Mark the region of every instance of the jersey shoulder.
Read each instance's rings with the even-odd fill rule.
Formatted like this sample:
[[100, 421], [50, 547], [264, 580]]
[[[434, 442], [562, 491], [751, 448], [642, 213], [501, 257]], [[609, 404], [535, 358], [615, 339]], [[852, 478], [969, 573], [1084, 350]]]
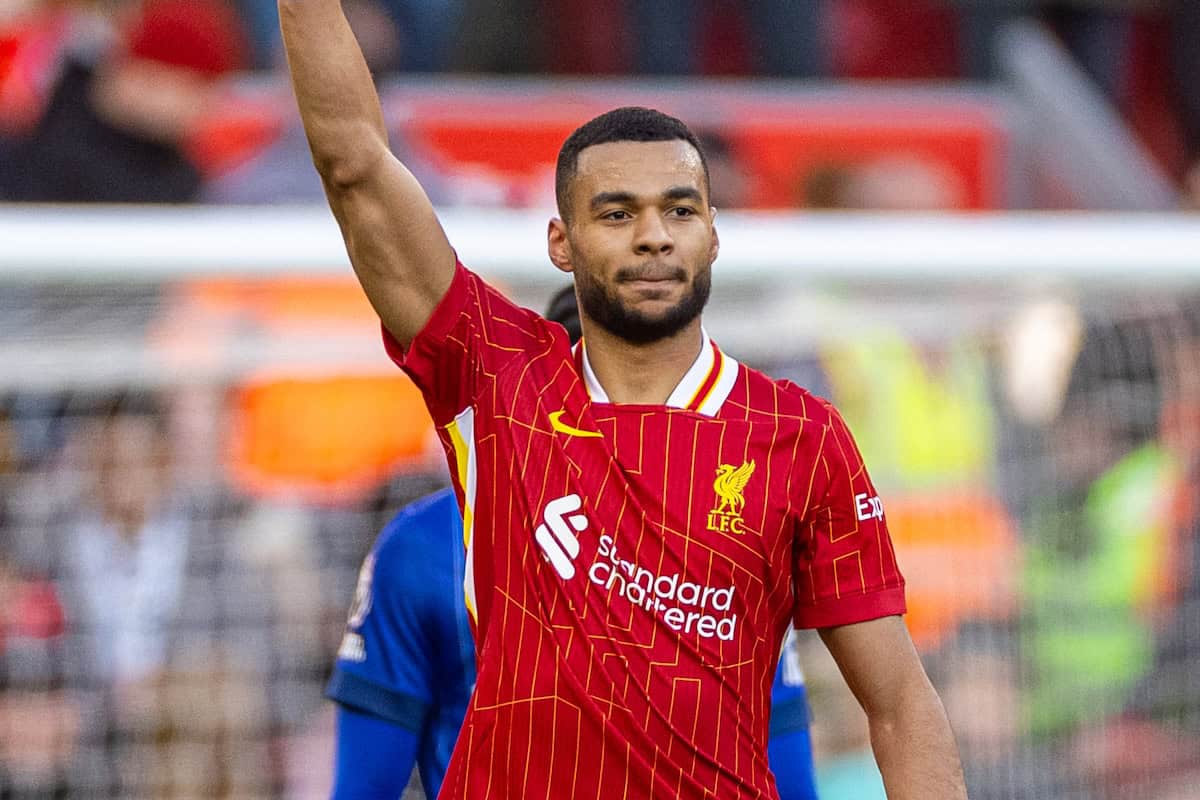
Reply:
[[743, 413], [749, 421], [761, 421], [765, 418], [789, 418], [826, 425], [839, 415], [830, 401], [813, 393], [790, 380], [773, 378], [760, 370], [740, 364], [742, 374], [727, 402], [727, 408], [735, 413]]
[[534, 343], [545, 344], [566, 342], [566, 349], [570, 348], [569, 339], [562, 325], [549, 321], [537, 312], [516, 304], [499, 289], [465, 266], [459, 265], [467, 277], [469, 297], [473, 297], [479, 306], [480, 324], [487, 328], [489, 342], [506, 348], [535, 349]]

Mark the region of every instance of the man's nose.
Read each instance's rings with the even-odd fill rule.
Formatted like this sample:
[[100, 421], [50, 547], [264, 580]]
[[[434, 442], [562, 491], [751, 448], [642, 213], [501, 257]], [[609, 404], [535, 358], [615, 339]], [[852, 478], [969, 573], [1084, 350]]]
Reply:
[[648, 213], [641, 216], [638, 221], [635, 238], [635, 249], [637, 253], [654, 255], [670, 253], [673, 249], [673, 240], [665, 222], [658, 213]]

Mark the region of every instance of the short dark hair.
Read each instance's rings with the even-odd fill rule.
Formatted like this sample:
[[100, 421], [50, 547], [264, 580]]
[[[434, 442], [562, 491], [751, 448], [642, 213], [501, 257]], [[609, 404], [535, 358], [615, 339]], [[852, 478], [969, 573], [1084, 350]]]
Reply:
[[568, 214], [570, 184], [577, 171], [579, 155], [584, 149], [596, 145], [615, 142], [651, 142], [681, 140], [690, 144], [700, 156], [704, 174], [704, 186], [706, 193], [710, 190], [710, 181], [707, 161], [699, 139], [681, 120], [656, 110], [643, 107], [627, 106], [614, 109], [592, 119], [578, 128], [567, 138], [559, 152], [556, 167], [556, 199], [560, 214], [565, 220]]

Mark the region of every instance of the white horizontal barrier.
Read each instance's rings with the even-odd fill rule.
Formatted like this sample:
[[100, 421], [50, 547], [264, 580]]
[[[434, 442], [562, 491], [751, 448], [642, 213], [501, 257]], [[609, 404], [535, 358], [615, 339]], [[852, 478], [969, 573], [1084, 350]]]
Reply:
[[[718, 280], [863, 280], [1000, 281], [1055, 278], [1073, 281], [1143, 285], [1148, 281], [1200, 284], [1200, 217], [1184, 215], [1020, 214], [918, 215], [722, 213], [717, 220], [723, 249], [716, 269]], [[326, 208], [104, 207], [0, 206], [0, 282], [159, 281], [207, 275], [333, 274], [349, 269], [337, 226]], [[512, 285], [559, 284], [564, 278], [549, 264], [545, 250], [546, 211], [449, 210], [442, 214], [444, 225], [464, 261], [475, 269]]]

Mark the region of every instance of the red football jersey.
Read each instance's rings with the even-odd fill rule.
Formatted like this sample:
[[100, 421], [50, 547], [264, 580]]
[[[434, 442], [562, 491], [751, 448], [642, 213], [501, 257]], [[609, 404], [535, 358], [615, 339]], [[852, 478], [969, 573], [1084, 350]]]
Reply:
[[446, 448], [463, 508], [468, 555], [466, 593], [477, 631], [478, 680], [444, 783], [442, 798], [776, 798], [767, 758], [770, 690], [782, 639], [791, 624], [818, 628], [904, 613], [903, 587], [880, 503], [845, 424], [830, 405], [789, 382], [776, 382], [723, 354], [706, 335], [699, 356], [665, 405], [610, 404], [590, 368], [583, 343], [572, 350], [563, 328], [516, 306], [460, 264], [447, 295], [405, 353], [386, 335], [389, 352], [422, 389]]

